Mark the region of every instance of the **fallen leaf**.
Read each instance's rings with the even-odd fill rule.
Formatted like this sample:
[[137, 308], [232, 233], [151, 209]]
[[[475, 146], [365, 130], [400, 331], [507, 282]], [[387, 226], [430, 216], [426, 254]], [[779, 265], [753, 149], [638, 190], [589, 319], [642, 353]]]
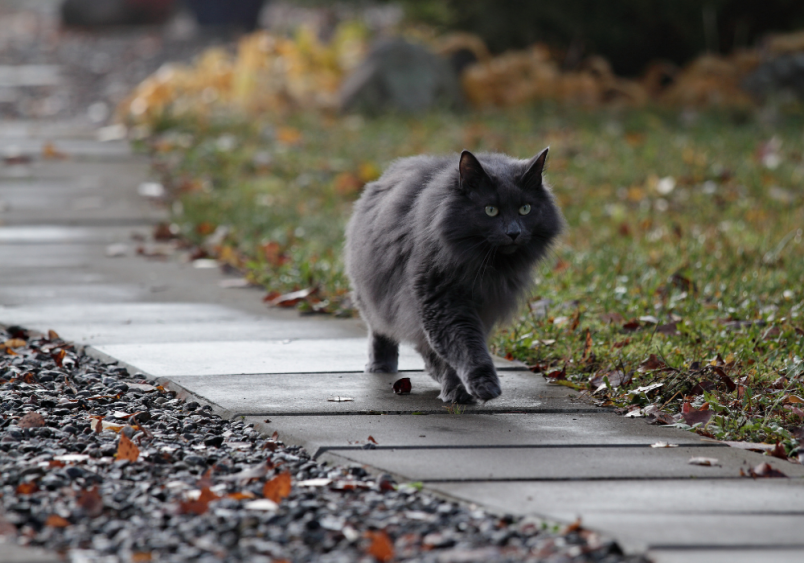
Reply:
[[401, 378], [393, 383], [393, 390], [395, 394], [402, 395], [406, 395], [411, 393], [412, 387], [410, 378]]
[[34, 493], [38, 491], [39, 489], [35, 481], [30, 481], [28, 482], [20, 483], [16, 489], [16, 494], [21, 495], [29, 495]]
[[46, 526], [57, 528], [62, 528], [72, 525], [69, 521], [62, 517], [56, 514], [52, 514], [48, 516], [45, 522]]
[[368, 440], [368, 442], [370, 442], [376, 445], [378, 444], [374, 438], [373, 436], [369, 435]]
[[248, 491], [244, 491], [240, 492], [231, 493], [226, 495], [227, 498], [231, 498], [235, 500], [248, 500], [256, 498], [255, 494]]
[[564, 528], [561, 532], [562, 535], [567, 535], [571, 533], [576, 533], [582, 530], [582, 524], [581, 519], [579, 516], [576, 520]]
[[713, 415], [713, 411], [706, 409], [708, 410], [691, 410], [688, 412], [682, 412], [682, 416], [686, 424], [691, 426], [698, 423], [707, 424]]
[[58, 334], [58, 333], [51, 329], [52, 330], [48, 330], [48, 339], [51, 340], [57, 340], [60, 338]]
[[316, 292], [316, 288], [307, 288], [277, 296], [269, 301], [267, 301], [269, 305], [276, 307], [281, 307], [286, 308], [293, 307], [303, 300], [311, 296]]
[[17, 424], [19, 427], [24, 429], [29, 428], [39, 428], [45, 426], [45, 418], [40, 414], [36, 412], [29, 412], [21, 417]]
[[291, 476], [289, 472], [283, 472], [272, 479], [266, 482], [263, 488], [263, 496], [278, 504], [290, 494], [292, 486]]
[[583, 358], [588, 358], [592, 350], [593, 342], [590, 329], [587, 328], [585, 332], [585, 342], [584, 347]]
[[622, 329], [627, 332], [632, 332], [638, 330], [641, 326], [640, 322], [636, 319], [633, 319], [623, 324], [622, 325]]
[[153, 558], [151, 552], [131, 552], [131, 563], [146, 563], [151, 562]]
[[667, 365], [658, 358], [655, 354], [651, 354], [648, 358], [642, 361], [639, 365], [638, 371], [643, 372], [652, 371], [662, 369]]
[[139, 457], [139, 448], [124, 434], [120, 432], [120, 439], [118, 445], [117, 456], [117, 460], [124, 459], [130, 462], [136, 462]]
[[296, 487], [322, 487], [330, 485], [332, 483], [332, 479], [326, 478], [316, 478], [296, 482]]
[[794, 395], [787, 395], [783, 400], [782, 402], [786, 404], [804, 404], [804, 399]]
[[385, 531], [367, 531], [365, 535], [371, 541], [366, 549], [366, 553], [372, 556], [381, 563], [385, 563], [391, 561], [395, 555], [393, 544]]
[[787, 478], [787, 475], [776, 469], [767, 462], [763, 462], [753, 468], [749, 468], [748, 472], [745, 474], [741, 468], [741, 475], [746, 477], [759, 478]]
[[645, 386], [641, 386], [635, 389], [628, 391], [628, 394], [637, 394], [644, 393], [646, 394], [664, 385], [663, 383], [656, 383]]
[[600, 315], [600, 320], [605, 324], [619, 324], [623, 323], [624, 319], [619, 313], [613, 312], [611, 313], [607, 313]]
[[97, 490], [97, 486], [92, 488], [82, 491], [76, 500], [76, 504], [81, 508], [82, 508], [88, 517], [93, 518], [100, 516], [103, 512], [103, 500], [100, 494]]
[[50, 142], [46, 142], [42, 148], [42, 157], [46, 159], [66, 159], [68, 155], [55, 147], [54, 143]]
[[348, 397], [334, 396], [328, 398], [327, 401], [332, 402], [343, 402], [354, 401], [354, 398]]
[[220, 498], [207, 487], [203, 487], [197, 499], [185, 501], [180, 501], [178, 508], [179, 514], [190, 514], [201, 515], [207, 512], [209, 503]]
[[247, 482], [259, 479], [265, 476], [269, 470], [273, 468], [273, 464], [268, 460], [265, 462], [231, 475], [220, 477], [222, 480], [231, 481]]
[[680, 334], [677, 328], [678, 322], [670, 322], [672, 323], [663, 324], [656, 327], [656, 332], [661, 334], [668, 335], [678, 335]]
[[62, 367], [64, 359], [66, 355], [66, 350], [60, 349], [51, 354], [52, 358], [58, 367]]
[[725, 441], [721, 443], [723, 443], [728, 445], [734, 448], [751, 451], [760, 452], [772, 451], [775, 447], [775, 444], [759, 443], [740, 441]]
[[248, 510], [274, 511], [278, 509], [278, 505], [269, 499], [264, 498], [251, 501], [244, 504], [244, 508]]
[[702, 457], [693, 457], [689, 459], [688, 463], [693, 465], [706, 466], [720, 466], [718, 458]]
[[24, 347], [28, 344], [26, 341], [20, 338], [14, 338], [4, 341], [3, 345], [9, 348], [17, 348]]

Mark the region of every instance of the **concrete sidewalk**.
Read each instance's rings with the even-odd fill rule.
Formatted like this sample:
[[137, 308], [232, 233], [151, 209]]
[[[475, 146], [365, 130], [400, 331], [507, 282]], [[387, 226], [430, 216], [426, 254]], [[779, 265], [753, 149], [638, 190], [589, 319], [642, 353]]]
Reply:
[[[366, 346], [360, 321], [300, 316], [294, 311], [266, 310], [259, 290], [221, 288], [225, 276], [216, 269], [199, 269], [175, 259], [151, 260], [136, 255], [133, 235], [148, 236], [154, 223], [165, 218], [164, 211], [138, 195], [137, 186], [147, 178], [148, 163], [122, 143], [97, 143], [91, 134], [59, 124], [43, 126], [0, 124], [0, 141], [32, 155], [32, 163], [0, 167], [0, 322], [44, 331], [54, 328], [62, 337], [90, 346], [89, 351], [159, 379], [186, 395], [211, 404], [222, 416], [243, 416], [267, 433], [278, 431], [284, 442], [301, 444], [319, 460], [362, 465], [395, 475], [402, 481], [421, 481], [433, 492], [502, 512], [534, 515], [566, 523], [580, 516], [585, 525], [615, 537], [627, 553], [646, 553], [657, 562], [796, 561], [804, 560], [804, 479], [804, 467], [705, 441], [693, 434], [649, 425], [590, 406], [566, 388], [551, 385], [514, 363], [498, 360], [504, 396], [485, 405], [467, 407], [463, 414], [449, 414], [437, 398], [438, 387], [422, 370], [421, 360], [410, 350], [403, 350], [400, 376], [362, 374]], [[792, 478], [757, 480], [740, 478], [740, 472], [766, 460]], [[44, 161], [39, 157], [43, 141], [52, 141], [69, 158]], [[413, 392], [405, 397], [393, 394], [390, 384], [403, 375], [412, 378]], [[720, 465], [706, 468], [687, 463], [693, 455], [717, 458]], [[125, 249], [124, 256], [106, 257], [109, 244]], [[674, 448], [650, 448], [658, 440], [679, 445]], [[379, 444], [367, 450], [369, 435]]]

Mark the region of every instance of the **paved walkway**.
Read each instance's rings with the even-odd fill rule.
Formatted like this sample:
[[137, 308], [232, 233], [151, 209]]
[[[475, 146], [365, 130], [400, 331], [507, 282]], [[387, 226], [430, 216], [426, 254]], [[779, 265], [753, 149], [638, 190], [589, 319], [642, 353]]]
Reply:
[[[121, 143], [98, 143], [90, 133], [61, 125], [0, 124], [0, 151], [15, 147], [33, 157], [30, 164], [0, 166], [0, 323], [58, 332], [63, 337], [90, 346], [91, 353], [118, 360], [133, 370], [157, 377], [185, 395], [210, 404], [224, 416], [243, 416], [266, 432], [278, 431], [284, 442], [301, 444], [320, 460], [369, 466], [407, 481], [421, 481], [433, 492], [508, 513], [531, 514], [568, 523], [580, 515], [585, 525], [615, 537], [627, 553], [647, 553], [658, 562], [804, 561], [804, 467], [770, 459], [771, 464], [794, 478], [757, 480], [739, 478], [740, 471], [770, 458], [703, 441], [693, 434], [652, 426], [586, 405], [564, 387], [552, 386], [512, 362], [498, 361], [504, 392], [502, 398], [455, 415], [447, 413], [437, 398], [437, 385], [421, 372], [422, 362], [410, 349], [402, 352], [400, 376], [363, 375], [365, 356], [364, 330], [358, 321], [299, 316], [293, 311], [266, 310], [259, 290], [222, 288], [220, 282], [227, 278], [216, 269], [199, 269], [175, 259], [151, 260], [136, 255], [133, 234], [148, 236], [153, 223], [164, 218], [164, 211], [137, 195], [137, 186], [147, 178], [147, 163]], [[401, 376], [410, 376], [414, 390], [409, 396], [394, 396], [390, 384]], [[47, 140], [69, 156], [63, 160], [41, 160], [41, 146]], [[718, 458], [720, 466], [705, 467], [688, 464], [693, 455]], [[650, 448], [658, 440], [679, 445], [674, 448]], [[126, 256], [106, 257], [111, 243]], [[364, 450], [370, 435], [379, 446]]]

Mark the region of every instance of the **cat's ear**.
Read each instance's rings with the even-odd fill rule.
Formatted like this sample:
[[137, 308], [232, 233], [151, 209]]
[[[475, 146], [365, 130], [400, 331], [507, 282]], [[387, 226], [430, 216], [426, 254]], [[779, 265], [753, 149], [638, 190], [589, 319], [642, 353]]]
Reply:
[[479, 187], [483, 180], [488, 179], [488, 177], [482, 166], [475, 156], [467, 150], [463, 150], [460, 156], [459, 166], [460, 186], [462, 190], [467, 191]]
[[525, 189], [534, 189], [540, 187], [542, 183], [542, 176], [549, 148], [546, 148], [530, 160], [524, 173], [521, 180], [522, 187]]

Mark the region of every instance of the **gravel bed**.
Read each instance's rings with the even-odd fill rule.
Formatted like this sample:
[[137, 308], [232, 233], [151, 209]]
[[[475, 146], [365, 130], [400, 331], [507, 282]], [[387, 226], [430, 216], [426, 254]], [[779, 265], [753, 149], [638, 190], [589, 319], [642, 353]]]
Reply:
[[0, 330], [0, 534], [15, 536], [18, 544], [44, 547], [68, 554], [73, 561], [318, 561], [322, 562], [387, 561], [458, 562], [481, 561], [642, 561], [621, 556], [615, 543], [577, 525], [561, 529], [535, 519], [493, 514], [437, 498], [414, 484], [396, 484], [388, 475], [372, 476], [362, 466], [343, 467], [314, 462], [304, 449], [258, 433], [251, 424], [221, 419], [206, 406], [177, 399], [174, 393], [120, 367], [88, 356], [53, 333], [32, 336], [18, 326]]

